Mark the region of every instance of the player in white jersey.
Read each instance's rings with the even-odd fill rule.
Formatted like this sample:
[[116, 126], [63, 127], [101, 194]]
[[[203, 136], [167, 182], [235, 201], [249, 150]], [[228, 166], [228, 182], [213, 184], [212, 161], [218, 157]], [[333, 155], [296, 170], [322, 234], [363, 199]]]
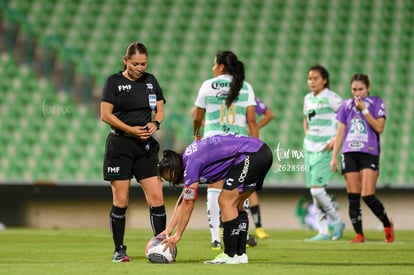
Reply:
[[[318, 234], [308, 239], [310, 241], [337, 240], [342, 237], [345, 225], [336, 208], [330, 196], [325, 189], [333, 173], [330, 169], [330, 164], [337, 125], [336, 114], [342, 102], [341, 96], [329, 89], [329, 72], [322, 65], [314, 65], [308, 71], [308, 85], [311, 91], [305, 96], [303, 110], [304, 115], [303, 124], [305, 136], [304, 141], [304, 146], [306, 173], [306, 185], [310, 190], [316, 210], [317, 218], [319, 222], [319, 230]], [[329, 231], [329, 227], [327, 214], [334, 224], [334, 228], [332, 236]]]
[[[258, 128], [256, 120], [256, 106], [254, 90], [250, 84], [245, 81], [244, 65], [232, 51], [223, 51], [216, 54], [214, 60], [213, 71], [214, 77], [203, 82], [199, 90], [197, 98], [195, 102], [196, 110], [194, 116], [194, 135], [195, 139], [199, 139], [219, 134], [228, 133], [247, 135], [257, 138], [259, 137]], [[220, 209], [218, 201], [223, 185], [222, 181], [208, 185], [207, 194], [207, 211], [212, 239], [212, 250], [221, 250], [220, 225]], [[204, 133], [201, 135], [201, 127], [204, 121]]]
[[[211, 79], [204, 81], [199, 91], [195, 104], [200, 109], [204, 109], [205, 113], [205, 120], [203, 137], [207, 137], [224, 133], [233, 133], [243, 135], [248, 135], [247, 128], [247, 115], [246, 111], [250, 106], [254, 116], [256, 103], [253, 89], [249, 83], [245, 82], [244, 81], [239, 94], [229, 107], [226, 106], [226, 101], [229, 94], [229, 90], [233, 79], [233, 75], [223, 74]], [[197, 131], [195, 135], [199, 134]]]

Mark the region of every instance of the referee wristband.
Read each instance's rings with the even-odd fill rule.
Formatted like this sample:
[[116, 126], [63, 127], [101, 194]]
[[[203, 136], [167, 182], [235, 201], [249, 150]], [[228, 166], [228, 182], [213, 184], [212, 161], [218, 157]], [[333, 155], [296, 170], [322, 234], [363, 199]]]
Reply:
[[369, 110], [366, 108], [361, 111], [364, 116], [367, 116], [365, 115], [369, 114]]

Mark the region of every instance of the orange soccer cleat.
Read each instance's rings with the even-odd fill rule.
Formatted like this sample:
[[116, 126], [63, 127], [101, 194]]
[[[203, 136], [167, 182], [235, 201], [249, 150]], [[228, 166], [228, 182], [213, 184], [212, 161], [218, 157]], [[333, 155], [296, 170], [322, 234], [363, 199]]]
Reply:
[[366, 241], [365, 237], [361, 234], [358, 233], [358, 235], [357, 233], [353, 240], [350, 241], [350, 243], [362, 243], [366, 242]]
[[387, 243], [391, 243], [393, 242], [395, 238], [394, 231], [394, 227], [393, 222], [390, 222], [390, 226], [388, 227], [384, 227], [385, 237], [385, 242]]

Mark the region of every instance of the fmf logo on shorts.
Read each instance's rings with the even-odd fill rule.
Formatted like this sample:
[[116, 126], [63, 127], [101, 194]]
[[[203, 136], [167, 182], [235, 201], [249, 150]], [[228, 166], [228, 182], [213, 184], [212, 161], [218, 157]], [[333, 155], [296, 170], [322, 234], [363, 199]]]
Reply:
[[119, 174], [120, 168], [121, 167], [107, 167], [107, 172], [110, 174]]

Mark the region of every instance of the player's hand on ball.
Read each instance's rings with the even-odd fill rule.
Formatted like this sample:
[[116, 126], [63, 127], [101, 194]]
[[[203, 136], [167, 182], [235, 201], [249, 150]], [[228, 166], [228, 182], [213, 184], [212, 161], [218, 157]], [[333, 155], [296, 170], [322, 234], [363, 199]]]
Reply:
[[165, 244], [164, 251], [168, 248], [171, 249], [175, 249], [176, 245], [179, 240], [178, 236], [175, 233], [173, 236], [169, 237], [167, 236], [162, 242], [162, 244]]

